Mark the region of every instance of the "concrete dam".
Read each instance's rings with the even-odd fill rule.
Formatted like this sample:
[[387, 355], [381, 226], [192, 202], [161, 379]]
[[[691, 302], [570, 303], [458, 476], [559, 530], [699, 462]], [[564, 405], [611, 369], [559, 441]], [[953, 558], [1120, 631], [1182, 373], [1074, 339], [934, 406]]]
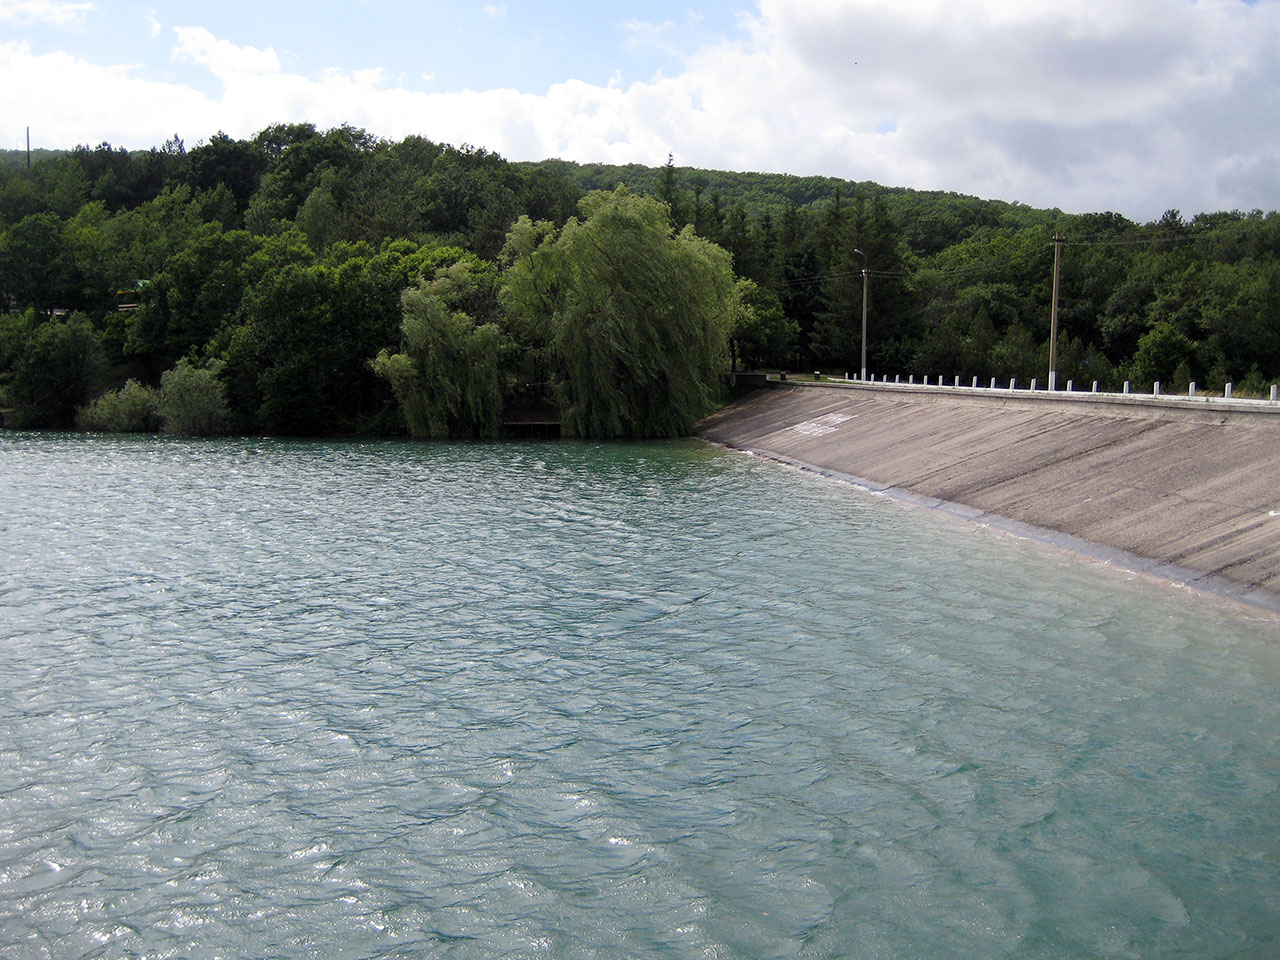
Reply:
[[708, 440], [809, 469], [1016, 534], [1043, 540], [1116, 565], [1222, 594], [1268, 610], [1280, 611], [1280, 405], [1263, 401], [1061, 393], [857, 383], [810, 383], [791, 381], [755, 391], [700, 423], [698, 434]]

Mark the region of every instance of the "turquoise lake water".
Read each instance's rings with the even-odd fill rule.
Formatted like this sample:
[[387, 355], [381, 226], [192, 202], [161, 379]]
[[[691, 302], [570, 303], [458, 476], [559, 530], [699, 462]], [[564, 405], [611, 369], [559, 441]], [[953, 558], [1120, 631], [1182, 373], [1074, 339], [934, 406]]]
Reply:
[[1280, 954], [1280, 620], [696, 442], [451, 444], [206, 441], [9, 433], [0, 435], [0, 949], [5, 958], [137, 957], [1272, 958]]

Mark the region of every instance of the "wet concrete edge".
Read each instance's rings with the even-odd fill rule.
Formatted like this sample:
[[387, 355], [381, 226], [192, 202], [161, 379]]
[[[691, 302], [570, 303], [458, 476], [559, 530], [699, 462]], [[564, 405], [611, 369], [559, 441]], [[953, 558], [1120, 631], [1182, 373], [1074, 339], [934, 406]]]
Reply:
[[754, 456], [837, 481], [912, 507], [931, 510], [957, 520], [971, 523], [1055, 548], [1135, 574], [1197, 591], [1273, 615], [1280, 615], [1280, 595], [1250, 587], [1224, 577], [1146, 558], [1126, 551], [1104, 546], [1061, 532], [1011, 519], [962, 504], [936, 499], [832, 469], [817, 466], [771, 451], [703, 438], [705, 442], [721, 448]]

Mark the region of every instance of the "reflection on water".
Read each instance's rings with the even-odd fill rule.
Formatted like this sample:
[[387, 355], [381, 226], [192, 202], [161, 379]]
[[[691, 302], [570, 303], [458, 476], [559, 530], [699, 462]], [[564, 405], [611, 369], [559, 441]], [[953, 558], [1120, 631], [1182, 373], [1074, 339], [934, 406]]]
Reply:
[[1280, 627], [1276, 621], [698, 443], [592, 445], [206, 442], [6, 434], [0, 440], [0, 953], [6, 957], [233, 956], [346, 957], [1272, 957], [1279, 946]]

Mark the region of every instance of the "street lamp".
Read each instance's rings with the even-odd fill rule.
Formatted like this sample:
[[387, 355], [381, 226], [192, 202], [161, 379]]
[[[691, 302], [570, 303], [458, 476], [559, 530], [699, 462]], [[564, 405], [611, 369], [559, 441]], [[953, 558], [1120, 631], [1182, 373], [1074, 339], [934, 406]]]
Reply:
[[1057, 354], [1059, 281], [1061, 250], [1064, 239], [1056, 230], [1053, 238], [1054, 248], [1054, 260], [1052, 282], [1052, 291], [1049, 354], [1048, 389], [1052, 392], [1057, 390]]
[[856, 248], [852, 251], [863, 258], [863, 268], [861, 272], [862, 280], [861, 344], [861, 381], [867, 382], [867, 288], [869, 273], [867, 266], [867, 258], [864, 252]]

